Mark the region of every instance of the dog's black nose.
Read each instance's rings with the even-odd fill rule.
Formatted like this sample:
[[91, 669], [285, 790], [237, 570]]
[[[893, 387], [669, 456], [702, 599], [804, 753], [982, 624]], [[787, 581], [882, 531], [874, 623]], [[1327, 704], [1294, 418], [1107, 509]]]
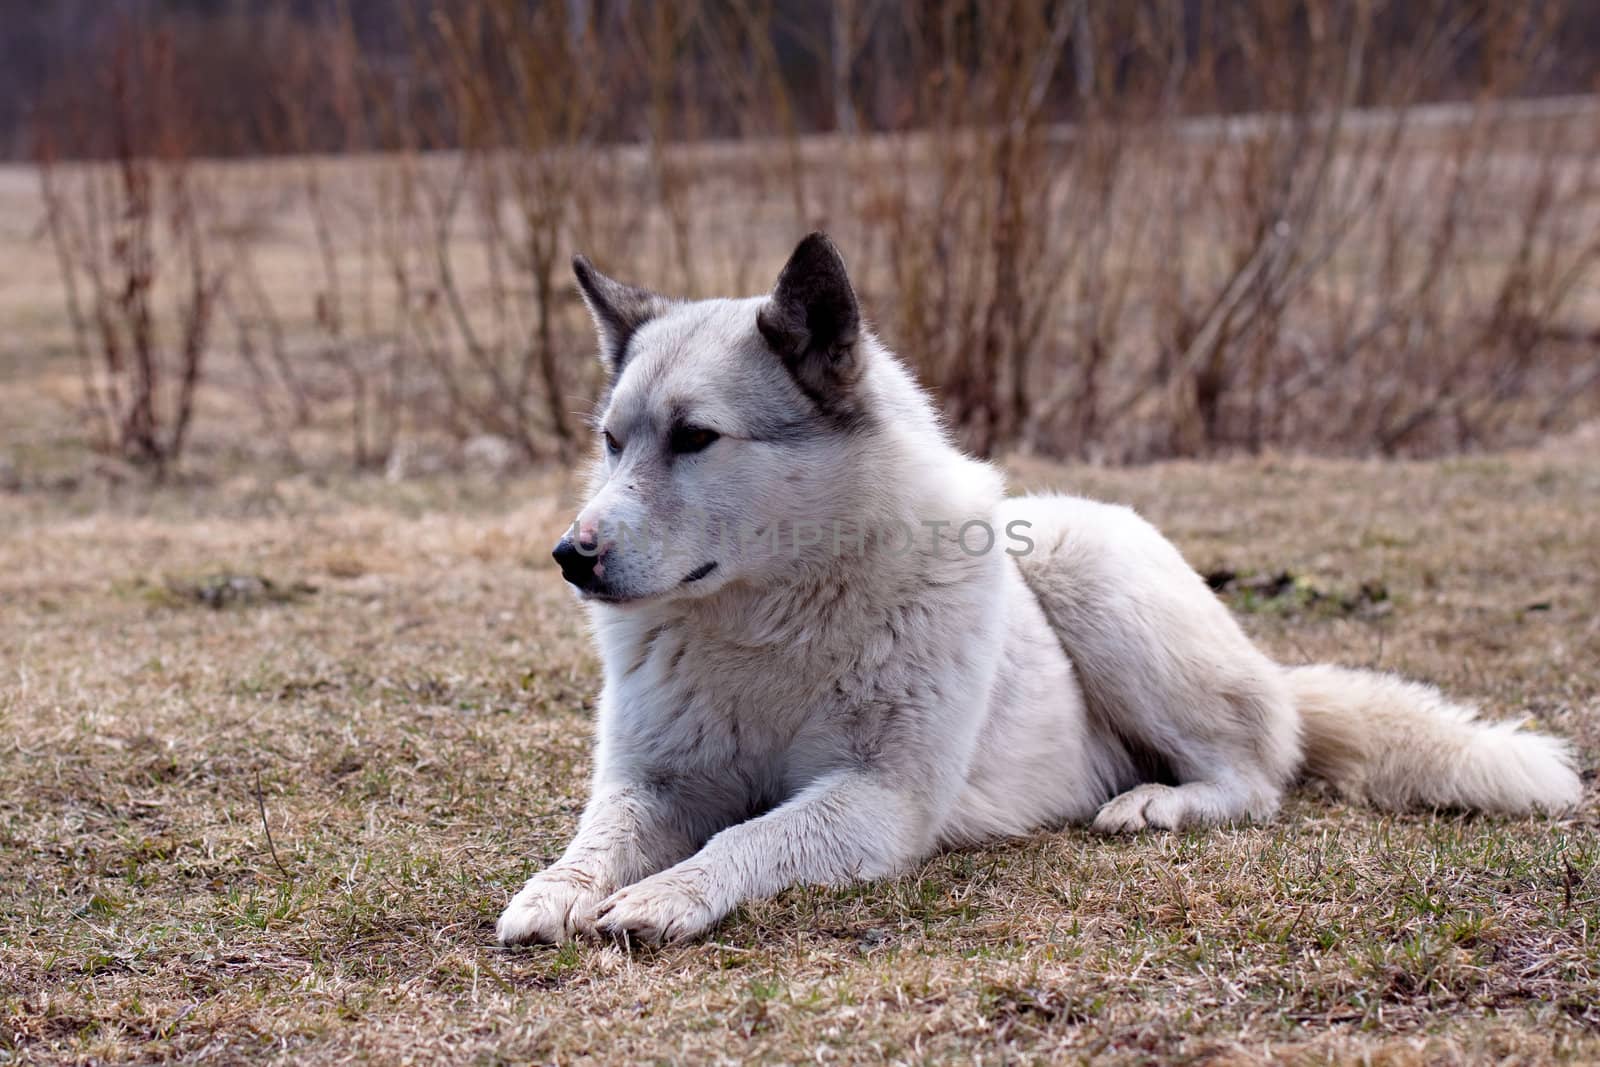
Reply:
[[580, 588], [584, 588], [593, 583], [595, 566], [599, 557], [598, 544], [588, 543], [581, 547], [572, 537], [563, 537], [552, 552], [553, 557], [560, 567], [565, 580]]

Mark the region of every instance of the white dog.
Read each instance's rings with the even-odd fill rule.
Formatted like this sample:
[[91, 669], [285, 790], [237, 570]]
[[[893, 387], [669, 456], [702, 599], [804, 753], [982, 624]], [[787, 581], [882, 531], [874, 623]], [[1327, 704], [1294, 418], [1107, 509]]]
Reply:
[[498, 921], [501, 942], [560, 941], [588, 931], [653, 940], [699, 936], [740, 904], [799, 883], [833, 883], [895, 875], [941, 848], [1081, 821], [1108, 833], [1269, 818], [1297, 776], [1314, 776], [1374, 805], [1521, 812], [1570, 808], [1582, 792], [1569, 747], [1553, 738], [1482, 722], [1432, 689], [1384, 675], [1329, 667], [1282, 668], [1258, 650], [1168, 540], [1128, 509], [1062, 496], [1005, 499], [1001, 475], [955, 448], [910, 373], [866, 332], [840, 255], [823, 234], [801, 242], [769, 297], [677, 303], [604, 277], [580, 257], [574, 264], [611, 375], [592, 496], [554, 554], [589, 611], [605, 665], [592, 796], [567, 852], [518, 892]]

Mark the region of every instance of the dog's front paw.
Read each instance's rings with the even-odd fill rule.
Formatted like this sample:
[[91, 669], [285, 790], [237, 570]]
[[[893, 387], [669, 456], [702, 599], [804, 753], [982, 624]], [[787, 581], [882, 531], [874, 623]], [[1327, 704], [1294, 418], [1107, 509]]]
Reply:
[[595, 915], [594, 926], [598, 933], [615, 937], [656, 943], [694, 938], [707, 931], [722, 918], [723, 913], [713, 907], [697, 889], [679, 877], [664, 872], [619, 891], [601, 903]]
[[570, 940], [577, 934], [592, 932], [596, 906], [606, 894], [590, 880], [577, 872], [544, 871], [534, 876], [514, 897], [500, 916], [496, 929], [499, 942], [505, 946], [538, 942], [558, 943]]

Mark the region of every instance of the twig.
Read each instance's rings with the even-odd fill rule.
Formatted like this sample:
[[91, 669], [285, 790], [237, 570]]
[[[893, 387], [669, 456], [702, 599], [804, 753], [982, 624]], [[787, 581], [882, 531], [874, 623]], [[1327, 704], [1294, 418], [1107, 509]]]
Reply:
[[293, 882], [293, 877], [281, 861], [276, 851], [267, 816], [261, 785], [259, 766], [254, 773], [255, 796], [271, 858], [286, 881]]

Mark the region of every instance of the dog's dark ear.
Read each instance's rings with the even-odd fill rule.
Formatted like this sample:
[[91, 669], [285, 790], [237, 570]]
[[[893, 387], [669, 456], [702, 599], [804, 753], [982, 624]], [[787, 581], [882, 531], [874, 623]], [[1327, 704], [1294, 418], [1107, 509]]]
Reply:
[[628, 347], [631, 337], [641, 326], [665, 310], [668, 301], [655, 293], [619, 282], [599, 272], [584, 255], [578, 253], [573, 260], [573, 270], [582, 296], [596, 325], [602, 362], [613, 377], [620, 373], [628, 357]]
[[781, 357], [802, 389], [819, 403], [848, 389], [860, 373], [856, 349], [860, 328], [859, 307], [841, 255], [827, 235], [816, 231], [801, 241], [780, 274], [771, 298], [758, 314], [757, 325], [768, 345]]

